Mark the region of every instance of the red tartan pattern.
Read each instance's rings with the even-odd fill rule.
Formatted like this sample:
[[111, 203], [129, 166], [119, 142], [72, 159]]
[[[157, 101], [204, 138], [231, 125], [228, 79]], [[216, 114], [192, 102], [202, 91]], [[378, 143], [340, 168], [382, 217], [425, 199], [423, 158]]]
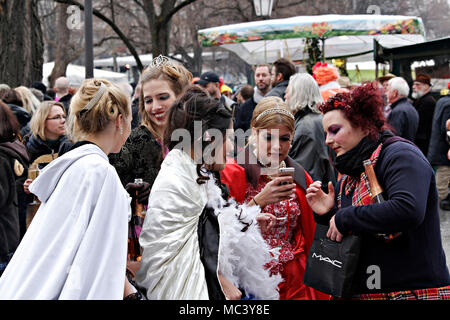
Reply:
[[[264, 233], [263, 237], [271, 249], [271, 255], [275, 258], [270, 263], [266, 265], [272, 275], [277, 274], [284, 270], [283, 265], [294, 259], [294, 250], [293, 246], [295, 241], [294, 236], [300, 221], [300, 206], [296, 194], [295, 194], [291, 199], [268, 205], [263, 209], [263, 212], [272, 214], [278, 218], [282, 218], [284, 220], [278, 220], [276, 225], [271, 230], [269, 233]], [[255, 190], [251, 184], [247, 184], [245, 202], [248, 202], [262, 190], [269, 181], [265, 176], [261, 176]]]
[[366, 294], [361, 294], [357, 296], [352, 297], [352, 300], [450, 300], [450, 286], [447, 286], [439, 288], [432, 288], [412, 290], [398, 291], [386, 293]]
[[[342, 186], [345, 186], [345, 194], [348, 195], [354, 190], [352, 198], [352, 206], [360, 206], [374, 203], [370, 191], [370, 187], [369, 182], [364, 171], [358, 179], [348, 176], [344, 176], [341, 185], [341, 189], [339, 194], [337, 198], [338, 209], [342, 208], [341, 207], [341, 200]], [[378, 158], [382, 147], [381, 143], [377, 148], [372, 154], [370, 159], [374, 168]]]

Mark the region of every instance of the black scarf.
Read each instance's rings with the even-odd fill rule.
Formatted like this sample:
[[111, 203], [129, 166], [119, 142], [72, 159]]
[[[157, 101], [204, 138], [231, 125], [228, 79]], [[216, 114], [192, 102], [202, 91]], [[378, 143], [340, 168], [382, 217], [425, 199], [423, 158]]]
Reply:
[[334, 165], [339, 172], [346, 175], [353, 177], [359, 177], [364, 170], [363, 161], [370, 158], [371, 154], [373, 153], [380, 143], [382, 143], [389, 137], [393, 136], [393, 132], [386, 130], [379, 134], [378, 139], [374, 140], [369, 139], [368, 137], [364, 137], [355, 147], [342, 155], [335, 157]]

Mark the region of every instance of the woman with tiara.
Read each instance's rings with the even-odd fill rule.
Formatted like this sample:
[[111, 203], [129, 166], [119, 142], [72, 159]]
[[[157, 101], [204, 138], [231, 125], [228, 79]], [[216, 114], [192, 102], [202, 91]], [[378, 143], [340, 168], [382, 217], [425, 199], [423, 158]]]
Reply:
[[[281, 275], [284, 281], [279, 284], [280, 299], [284, 300], [301, 299], [328, 299], [329, 297], [303, 284], [303, 277], [309, 249], [312, 243], [315, 227], [312, 211], [307, 202], [305, 196], [307, 187], [313, 182], [308, 173], [295, 161], [288, 156], [294, 134], [294, 118], [285, 102], [279, 97], [266, 97], [261, 100], [255, 108], [251, 122], [252, 133], [249, 144], [243, 152], [237, 156], [237, 163], [228, 163], [222, 174], [222, 181], [228, 186], [231, 195], [238, 203], [245, 203], [250, 206], [258, 205], [263, 213], [270, 213], [276, 217], [276, 225], [266, 232], [262, 231], [263, 236], [270, 249], [273, 258], [265, 267], [269, 269], [272, 275]], [[293, 176], [279, 176], [279, 168], [290, 167], [294, 168]]]
[[[128, 139], [118, 154], [109, 155], [110, 162], [116, 169], [123, 185], [135, 201], [143, 205], [147, 205], [149, 193], [161, 167], [161, 163], [168, 152], [167, 146], [163, 144], [164, 132], [167, 126], [169, 113], [172, 105], [182, 94], [191, 81], [192, 75], [183, 65], [164, 56], [158, 56], [142, 72], [139, 84], [141, 88], [139, 100], [139, 112], [142, 123], [132, 131]], [[142, 219], [137, 218], [139, 213], [134, 212], [132, 223], [130, 223], [129, 238], [129, 253], [130, 261], [138, 260], [141, 255], [138, 240], [142, 226]], [[138, 268], [138, 263], [129, 263], [128, 269], [133, 277]], [[142, 179], [142, 183], [134, 183], [135, 179]]]

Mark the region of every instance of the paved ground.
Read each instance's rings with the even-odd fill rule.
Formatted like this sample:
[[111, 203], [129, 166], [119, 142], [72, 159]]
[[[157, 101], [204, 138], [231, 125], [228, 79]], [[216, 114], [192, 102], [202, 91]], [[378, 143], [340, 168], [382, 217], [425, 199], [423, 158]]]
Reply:
[[440, 209], [439, 211], [440, 215], [441, 234], [444, 250], [446, 255], [447, 265], [450, 271], [450, 211], [445, 211]]

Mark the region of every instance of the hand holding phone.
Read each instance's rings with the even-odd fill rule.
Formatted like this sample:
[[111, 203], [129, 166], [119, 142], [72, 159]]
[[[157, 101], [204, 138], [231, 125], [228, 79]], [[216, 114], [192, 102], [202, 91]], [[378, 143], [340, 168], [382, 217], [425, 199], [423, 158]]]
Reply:
[[[293, 181], [293, 177], [295, 170], [293, 167], [287, 167], [285, 168], [280, 168], [279, 171], [279, 176], [291, 176]], [[292, 180], [291, 182], [287, 181], [284, 181], [279, 184], [281, 185], [286, 185], [290, 183], [292, 183]]]

